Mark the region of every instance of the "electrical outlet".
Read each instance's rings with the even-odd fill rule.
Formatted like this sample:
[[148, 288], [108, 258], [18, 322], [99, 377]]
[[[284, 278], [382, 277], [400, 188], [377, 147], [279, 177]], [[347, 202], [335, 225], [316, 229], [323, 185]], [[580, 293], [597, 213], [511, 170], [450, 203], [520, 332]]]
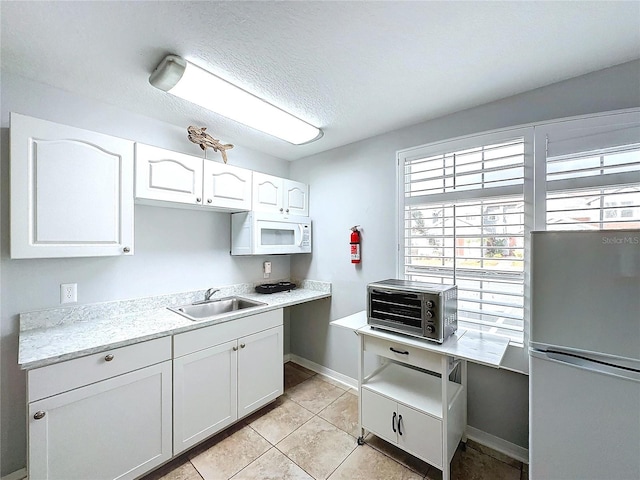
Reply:
[[77, 283], [73, 283], [69, 284], [60, 284], [60, 304], [69, 303], [73, 303], [77, 302]]
[[272, 265], [270, 261], [265, 261], [263, 264], [264, 279], [265, 278], [269, 278], [272, 270]]

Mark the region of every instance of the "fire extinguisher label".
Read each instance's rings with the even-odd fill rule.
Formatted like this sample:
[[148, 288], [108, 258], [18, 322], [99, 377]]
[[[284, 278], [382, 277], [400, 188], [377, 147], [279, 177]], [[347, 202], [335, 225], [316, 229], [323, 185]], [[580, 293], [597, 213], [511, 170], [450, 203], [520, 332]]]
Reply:
[[360, 244], [356, 243], [352, 244], [351, 245], [351, 260], [360, 260]]

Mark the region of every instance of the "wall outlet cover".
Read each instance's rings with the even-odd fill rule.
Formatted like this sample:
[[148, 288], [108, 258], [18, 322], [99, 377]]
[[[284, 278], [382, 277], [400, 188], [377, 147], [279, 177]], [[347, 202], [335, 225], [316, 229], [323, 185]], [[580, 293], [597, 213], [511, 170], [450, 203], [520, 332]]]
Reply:
[[69, 303], [77, 303], [77, 283], [71, 283], [69, 284], [60, 284], [60, 304]]

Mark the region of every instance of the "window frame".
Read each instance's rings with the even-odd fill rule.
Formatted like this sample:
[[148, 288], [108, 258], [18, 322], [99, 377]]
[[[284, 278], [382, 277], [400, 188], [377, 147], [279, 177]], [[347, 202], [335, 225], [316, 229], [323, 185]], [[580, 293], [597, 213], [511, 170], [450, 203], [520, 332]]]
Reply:
[[[524, 285], [523, 345], [510, 343], [500, 368], [522, 373], [528, 374], [528, 347], [530, 331], [531, 303], [530, 293], [531, 249], [531, 231], [546, 230], [546, 219], [547, 185], [546, 172], [547, 146], [546, 133], [569, 126], [571, 122], [584, 128], [618, 124], [621, 119], [639, 119], [640, 108], [627, 109], [549, 120], [468, 135], [425, 144], [396, 151], [396, 203], [395, 207], [396, 221], [396, 278], [404, 278], [405, 204], [404, 164], [406, 159], [425, 157], [497, 143], [519, 136], [524, 138], [525, 150], [523, 195], [524, 203]], [[463, 191], [460, 199], [469, 194]]]
[[[437, 155], [507, 142], [517, 138], [523, 138], [524, 148], [523, 184], [498, 187], [493, 187], [490, 195], [482, 195], [481, 189], [469, 190], [463, 190], [455, 193], [456, 201], [479, 199], [501, 198], [518, 195], [522, 195], [524, 203], [524, 271], [523, 286], [524, 290], [523, 301], [523, 343], [509, 343], [521, 353], [528, 344], [529, 316], [530, 311], [527, 294], [529, 282], [528, 270], [530, 261], [528, 257], [531, 230], [533, 215], [533, 206], [532, 199], [527, 197], [533, 194], [533, 189], [529, 189], [527, 179], [533, 179], [534, 144], [533, 139], [534, 130], [532, 126], [525, 126], [498, 130], [476, 134], [400, 150], [396, 154], [397, 165], [396, 172], [396, 242], [397, 246], [396, 267], [396, 278], [404, 278], [405, 258], [404, 244], [405, 192], [405, 162], [415, 159], [426, 158]], [[526, 371], [526, 365], [517, 365], [512, 368], [517, 371]], [[436, 194], [433, 198], [432, 203], [440, 201], [440, 196]], [[445, 196], [453, 196], [449, 192]]]

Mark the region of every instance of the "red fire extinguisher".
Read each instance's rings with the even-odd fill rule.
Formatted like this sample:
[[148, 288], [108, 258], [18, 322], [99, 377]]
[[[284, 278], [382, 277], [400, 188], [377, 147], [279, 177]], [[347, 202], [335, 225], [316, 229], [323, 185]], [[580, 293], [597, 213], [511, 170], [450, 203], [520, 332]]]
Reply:
[[359, 264], [361, 262], [360, 239], [360, 231], [358, 230], [359, 226], [357, 225], [352, 227], [351, 226], [350, 245], [351, 263], [355, 264]]

